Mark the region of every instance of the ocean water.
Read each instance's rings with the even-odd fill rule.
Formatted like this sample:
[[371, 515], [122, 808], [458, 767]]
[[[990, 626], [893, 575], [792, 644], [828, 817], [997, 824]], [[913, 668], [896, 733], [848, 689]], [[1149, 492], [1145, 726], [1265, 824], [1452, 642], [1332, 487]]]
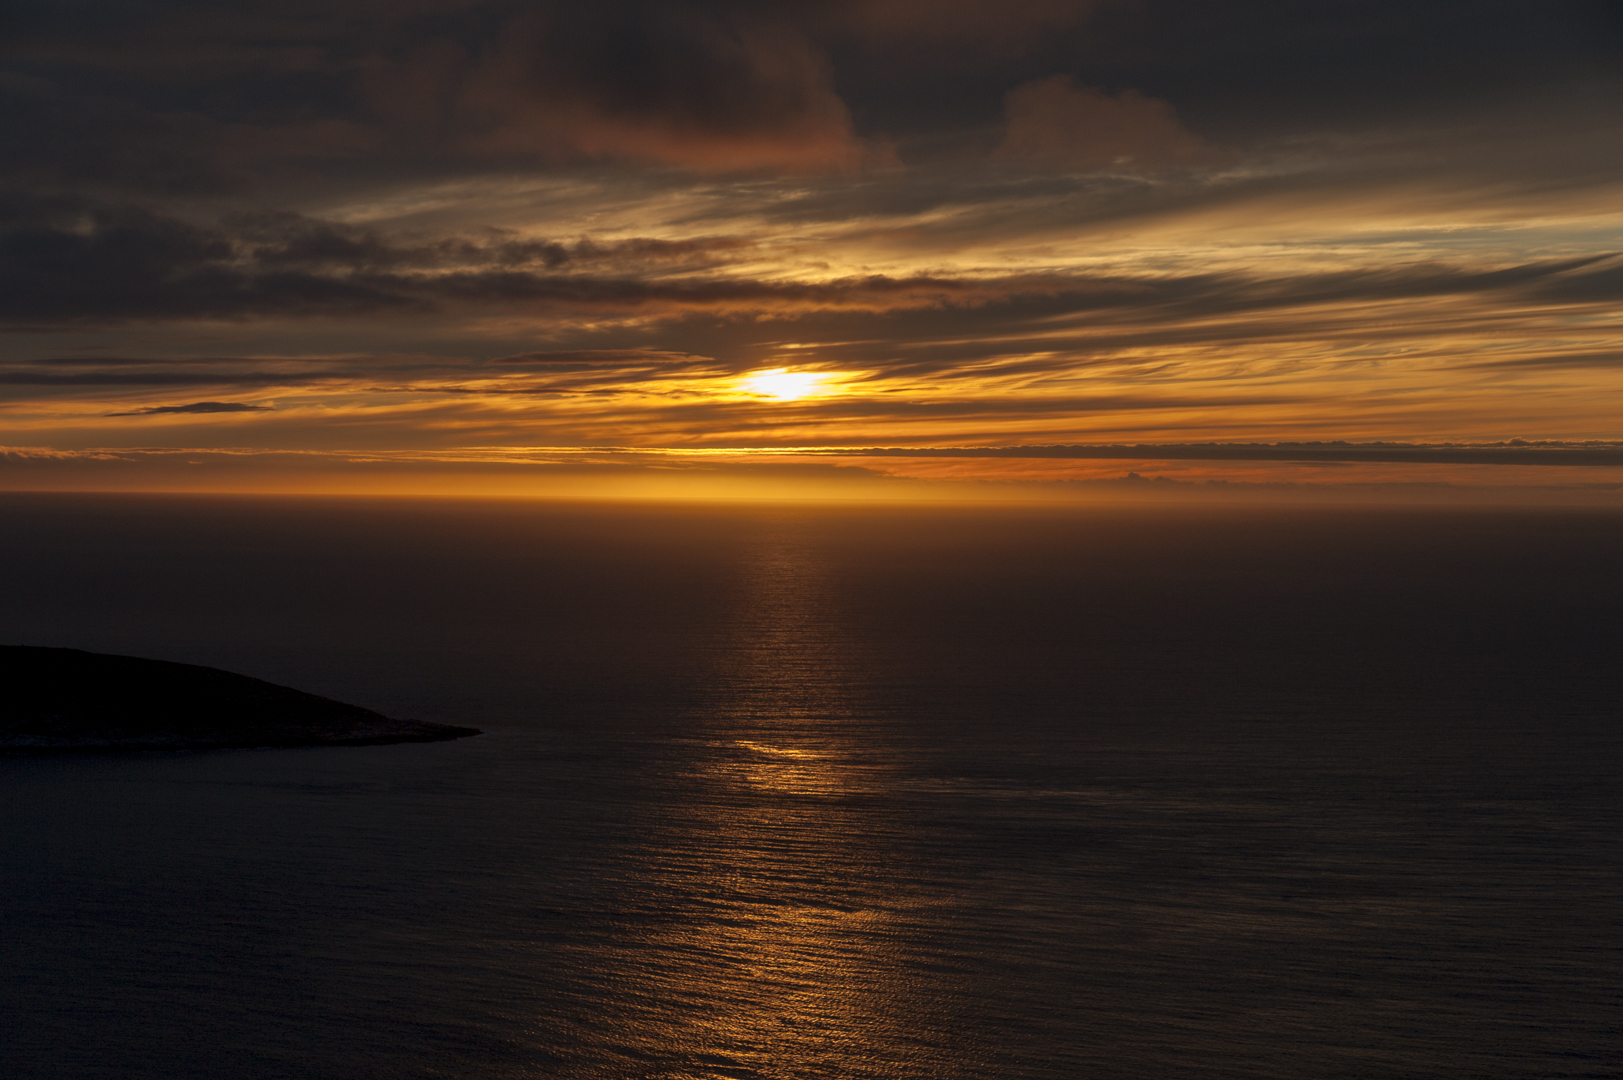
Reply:
[[0, 1075], [23, 1078], [406, 1077], [756, 1078], [1623, 1077], [1623, 514], [1597, 511], [1189, 508], [989, 509], [596, 506], [553, 503], [12, 495], [0, 497], [0, 642], [79, 647], [223, 667], [404, 716], [484, 727], [477, 740], [392, 747], [0, 760]]

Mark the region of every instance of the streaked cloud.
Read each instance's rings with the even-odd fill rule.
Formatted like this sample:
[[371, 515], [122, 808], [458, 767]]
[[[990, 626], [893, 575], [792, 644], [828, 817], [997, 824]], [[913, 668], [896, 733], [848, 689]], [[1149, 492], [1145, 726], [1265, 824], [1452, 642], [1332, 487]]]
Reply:
[[[202, 12], [161, 2], [135, 10], [92, 1], [75, 17], [45, 6], [13, 14], [0, 85], [0, 440], [76, 453], [140, 438], [204, 452], [451, 454], [479, 446], [643, 447], [653, 451], [919, 449], [909, 476], [1056, 475], [1094, 458], [966, 456], [954, 448], [1317, 443], [1586, 443], [1617, 438], [1623, 349], [1623, 78], [1599, 41], [1615, 23], [1592, 5], [1505, 3], [1487, 20], [1381, 1], [1336, 9], [1184, 2], [656, 2], [259, 5]], [[1369, 457], [1314, 466], [1493, 467], [1430, 455], [1414, 461]], [[850, 466], [895, 476], [897, 457]]]
[[211, 414], [257, 412], [270, 411], [270, 407], [237, 402], [222, 402], [206, 401], [174, 406], [153, 406], [128, 412], [107, 414], [111, 416], [144, 416], [174, 414]]

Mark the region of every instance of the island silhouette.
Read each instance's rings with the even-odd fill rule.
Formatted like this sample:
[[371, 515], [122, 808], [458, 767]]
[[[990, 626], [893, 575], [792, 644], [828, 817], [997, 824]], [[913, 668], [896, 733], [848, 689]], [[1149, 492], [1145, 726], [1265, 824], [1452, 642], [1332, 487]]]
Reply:
[[419, 721], [392, 719], [374, 711], [250, 677], [203, 666], [61, 648], [0, 645], [0, 753], [34, 753], [375, 745], [450, 740], [481, 734], [479, 729]]

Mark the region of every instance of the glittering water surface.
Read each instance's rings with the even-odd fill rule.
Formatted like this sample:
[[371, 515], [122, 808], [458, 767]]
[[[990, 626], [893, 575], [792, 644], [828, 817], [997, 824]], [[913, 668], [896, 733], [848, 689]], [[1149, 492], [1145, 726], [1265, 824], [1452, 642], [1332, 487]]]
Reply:
[[27, 1077], [1623, 1077], [1623, 908], [1620, 886], [1623, 516], [1601, 513], [699, 509], [6, 496], [0, 548], [0, 639], [209, 663], [402, 715], [486, 727], [481, 739], [421, 746], [0, 761], [0, 1073]]

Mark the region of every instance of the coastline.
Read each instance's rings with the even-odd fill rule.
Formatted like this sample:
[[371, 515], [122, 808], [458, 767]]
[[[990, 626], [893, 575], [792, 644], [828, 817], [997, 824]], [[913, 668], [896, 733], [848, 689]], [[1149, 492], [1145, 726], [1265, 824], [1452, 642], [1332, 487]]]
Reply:
[[219, 669], [149, 659], [34, 646], [0, 646], [0, 674], [8, 688], [5, 718], [0, 721], [0, 755], [30, 755], [378, 745], [447, 741], [482, 734], [481, 729], [412, 720], [397, 720], [364, 708]]

